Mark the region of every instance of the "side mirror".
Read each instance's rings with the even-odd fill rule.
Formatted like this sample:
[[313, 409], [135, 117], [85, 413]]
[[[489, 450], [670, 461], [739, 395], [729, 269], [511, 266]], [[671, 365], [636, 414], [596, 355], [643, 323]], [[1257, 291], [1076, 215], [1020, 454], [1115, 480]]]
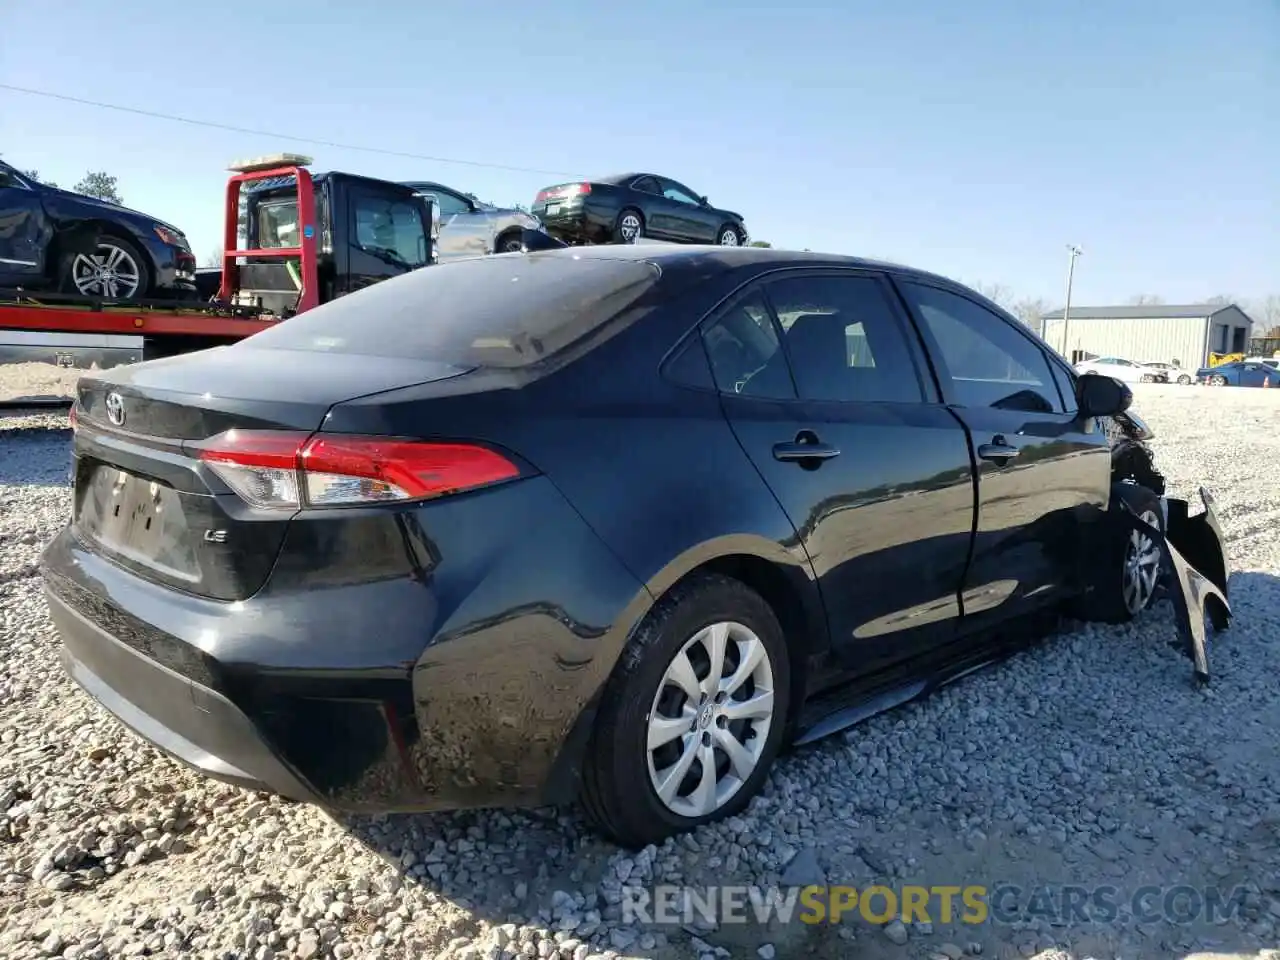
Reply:
[[1132, 405], [1133, 395], [1129, 387], [1120, 380], [1105, 375], [1094, 373], [1084, 373], [1077, 380], [1077, 399], [1080, 415], [1090, 417], [1110, 417], [1124, 412]]
[[699, 203], [704, 206], [709, 206], [709, 201], [707, 196], [704, 195], [699, 197]]

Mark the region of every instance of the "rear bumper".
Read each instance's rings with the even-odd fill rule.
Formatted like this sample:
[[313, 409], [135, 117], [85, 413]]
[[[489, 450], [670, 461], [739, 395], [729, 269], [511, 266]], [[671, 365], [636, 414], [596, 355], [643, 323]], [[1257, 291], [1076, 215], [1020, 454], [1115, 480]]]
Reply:
[[548, 215], [535, 209], [533, 213], [538, 217], [547, 233], [556, 238], [571, 241], [604, 242], [611, 238], [617, 211], [602, 208], [599, 204], [584, 202], [564, 206], [556, 214]]
[[46, 584], [46, 591], [51, 617], [63, 641], [61, 661], [69, 676], [123, 724], [167, 753], [207, 776], [246, 788], [268, 790], [296, 800], [312, 802], [319, 799], [266, 745], [247, 716], [225, 697], [140, 654], [77, 612]]
[[326, 524], [293, 521], [268, 584], [247, 601], [227, 602], [194, 597], [141, 578], [91, 551], [68, 527], [46, 547], [41, 566], [50, 613], [63, 641], [63, 662], [69, 675], [124, 724], [166, 752], [210, 777], [351, 813], [406, 812], [567, 802], [576, 795], [579, 765], [598, 695], [626, 639], [626, 625], [637, 620], [652, 600], [545, 478], [537, 477], [497, 490], [401, 512], [352, 513], [341, 538]]

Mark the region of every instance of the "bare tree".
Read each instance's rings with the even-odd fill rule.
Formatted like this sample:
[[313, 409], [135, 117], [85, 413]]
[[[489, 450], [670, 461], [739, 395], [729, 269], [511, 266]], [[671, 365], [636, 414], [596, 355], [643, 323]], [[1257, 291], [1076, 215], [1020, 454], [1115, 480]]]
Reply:
[[1043, 336], [1044, 322], [1043, 317], [1050, 307], [1049, 303], [1043, 298], [1035, 298], [1025, 297], [1014, 302], [1010, 310], [1023, 323], [1038, 334]]
[[124, 204], [118, 189], [117, 178], [102, 171], [90, 171], [72, 188], [74, 192], [117, 204]]
[[1129, 298], [1129, 304], [1137, 306], [1144, 305], [1157, 305], [1166, 302], [1159, 295], [1153, 294], [1138, 294]]
[[1247, 311], [1256, 324], [1257, 328], [1268, 331], [1265, 335], [1269, 337], [1280, 336], [1280, 317], [1280, 294], [1271, 294], [1252, 301], [1247, 305]]
[[57, 188], [57, 184], [51, 181], [45, 181], [40, 178], [38, 170], [34, 169], [24, 170], [21, 172], [30, 179], [49, 187]]
[[222, 267], [222, 256], [223, 252], [221, 248], [215, 248], [208, 253], [203, 261], [202, 266], [207, 267]]
[[988, 299], [1007, 309], [1011, 309], [1014, 302], [1014, 294], [1011, 288], [1002, 284], [977, 282], [973, 284], [973, 288]]
[[1228, 295], [1220, 294], [1209, 297], [1204, 301], [1206, 304], [1223, 306], [1233, 304], [1239, 301], [1234, 296]]

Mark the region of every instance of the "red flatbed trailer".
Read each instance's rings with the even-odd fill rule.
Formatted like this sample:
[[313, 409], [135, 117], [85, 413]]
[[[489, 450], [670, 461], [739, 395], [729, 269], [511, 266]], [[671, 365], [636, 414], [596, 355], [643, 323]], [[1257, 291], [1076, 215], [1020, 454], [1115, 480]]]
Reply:
[[41, 302], [36, 296], [18, 300], [0, 301], [0, 329], [24, 331], [102, 335], [187, 336], [232, 341], [241, 339], [274, 325], [280, 318], [272, 319], [240, 317], [203, 310], [170, 311], [141, 304], [113, 306], [104, 305], [98, 308]]
[[[141, 335], [148, 338], [184, 338], [156, 352], [160, 355], [239, 340], [269, 327], [285, 318], [232, 304], [239, 289], [239, 265], [242, 260], [297, 258], [302, 279], [293, 315], [319, 304], [319, 292], [313, 182], [304, 156], [285, 156], [233, 166], [226, 190], [220, 288], [213, 303], [165, 301], [104, 302], [72, 295], [29, 292], [22, 290], [0, 291], [0, 330], [99, 335]], [[300, 245], [267, 249], [237, 249], [238, 217], [241, 189], [244, 184], [278, 178], [292, 178], [296, 184]]]

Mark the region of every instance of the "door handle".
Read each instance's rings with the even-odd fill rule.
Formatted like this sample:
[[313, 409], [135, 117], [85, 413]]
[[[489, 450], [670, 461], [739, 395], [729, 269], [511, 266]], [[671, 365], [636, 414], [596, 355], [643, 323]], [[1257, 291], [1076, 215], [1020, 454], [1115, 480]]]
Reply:
[[978, 456], [982, 459], [1003, 465], [1019, 455], [1019, 448], [1008, 443], [1002, 435], [994, 436], [992, 442], [978, 446]]
[[806, 430], [798, 433], [794, 441], [777, 443], [773, 447], [773, 455], [775, 459], [782, 462], [822, 461], [837, 457], [841, 452], [837, 447], [821, 442], [815, 433]]

